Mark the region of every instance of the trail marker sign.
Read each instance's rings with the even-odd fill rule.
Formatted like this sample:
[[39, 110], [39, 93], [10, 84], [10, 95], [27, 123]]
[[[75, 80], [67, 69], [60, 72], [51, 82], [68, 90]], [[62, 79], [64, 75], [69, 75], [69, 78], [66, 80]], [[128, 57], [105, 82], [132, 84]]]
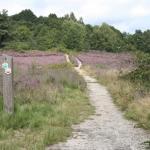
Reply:
[[3, 61], [2, 65], [3, 71], [3, 92], [4, 108], [5, 112], [9, 113], [13, 113], [14, 111], [14, 106], [13, 91], [13, 58], [12, 56], [4, 55], [6, 54], [2, 55], [2, 59]]
[[11, 68], [7, 68], [6, 70], [5, 68], [5, 74], [11, 74], [12, 70], [11, 72]]

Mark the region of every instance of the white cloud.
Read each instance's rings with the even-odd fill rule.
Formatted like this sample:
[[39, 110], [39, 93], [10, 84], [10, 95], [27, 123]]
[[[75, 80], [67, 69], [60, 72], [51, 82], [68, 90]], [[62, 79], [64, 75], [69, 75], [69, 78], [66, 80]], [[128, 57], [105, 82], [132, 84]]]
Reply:
[[132, 15], [136, 17], [141, 17], [150, 15], [150, 10], [147, 6], [143, 6], [139, 5], [140, 6], [137, 6], [134, 8], [133, 9], [131, 12]]
[[150, 21], [148, 20], [148, 16], [150, 19], [150, 0], [12, 0], [0, 0], [0, 9], [4, 8], [8, 10], [10, 14], [14, 14], [19, 12], [24, 9], [28, 8], [33, 10], [37, 16], [42, 15], [46, 16], [50, 14], [51, 13], [55, 13], [59, 16], [63, 16], [64, 14], [69, 13], [73, 11], [76, 15], [78, 19], [81, 15], [86, 23], [95, 24], [100, 24], [103, 22], [107, 22], [112, 25], [123, 31], [128, 31], [130, 32], [134, 30], [138, 27], [142, 28], [140, 29], [150, 28]]

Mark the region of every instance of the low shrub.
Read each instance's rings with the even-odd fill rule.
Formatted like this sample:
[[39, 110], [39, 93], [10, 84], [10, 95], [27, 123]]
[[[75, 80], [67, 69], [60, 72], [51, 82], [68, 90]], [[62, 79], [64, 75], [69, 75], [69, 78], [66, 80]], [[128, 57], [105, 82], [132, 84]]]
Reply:
[[150, 90], [150, 55], [149, 53], [145, 53], [139, 52], [137, 54], [136, 52], [137, 62], [136, 61], [137, 66], [136, 69], [124, 76], [126, 78], [137, 84], [140, 84], [138, 85], [143, 86], [149, 90]]

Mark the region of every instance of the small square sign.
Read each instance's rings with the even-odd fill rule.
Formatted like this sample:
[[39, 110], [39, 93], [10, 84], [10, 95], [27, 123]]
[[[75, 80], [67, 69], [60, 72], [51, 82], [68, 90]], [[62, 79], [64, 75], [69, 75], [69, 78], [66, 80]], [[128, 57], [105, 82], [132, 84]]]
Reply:
[[8, 67], [8, 63], [3, 63], [2, 66], [2, 68], [6, 70]]

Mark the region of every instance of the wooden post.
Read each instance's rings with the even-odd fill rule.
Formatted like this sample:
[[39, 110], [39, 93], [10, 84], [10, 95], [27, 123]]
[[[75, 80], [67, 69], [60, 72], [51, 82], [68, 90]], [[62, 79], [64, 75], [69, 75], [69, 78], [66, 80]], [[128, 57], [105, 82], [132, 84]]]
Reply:
[[[13, 92], [13, 58], [12, 56], [4, 55], [3, 56], [3, 62], [2, 66], [3, 64], [5, 65], [1, 67], [3, 67], [3, 95], [4, 107], [4, 111], [8, 113], [13, 113], [14, 111], [14, 107]], [[5, 66], [9, 66], [7, 67], [5, 69]]]

